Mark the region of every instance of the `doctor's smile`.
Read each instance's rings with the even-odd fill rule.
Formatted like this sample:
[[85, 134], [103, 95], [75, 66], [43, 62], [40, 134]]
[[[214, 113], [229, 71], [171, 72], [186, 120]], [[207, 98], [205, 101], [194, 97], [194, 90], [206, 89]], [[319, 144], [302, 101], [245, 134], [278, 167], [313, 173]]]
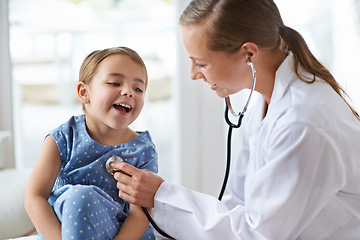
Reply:
[[209, 83], [210, 87], [212, 90], [216, 90], [217, 89], [217, 85], [214, 83]]

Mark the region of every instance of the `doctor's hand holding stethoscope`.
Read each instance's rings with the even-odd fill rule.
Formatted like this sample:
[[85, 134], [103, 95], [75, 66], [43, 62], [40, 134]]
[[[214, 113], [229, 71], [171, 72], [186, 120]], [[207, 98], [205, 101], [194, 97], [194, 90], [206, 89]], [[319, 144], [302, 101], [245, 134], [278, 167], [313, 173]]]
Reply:
[[[225, 98], [244, 89], [254, 89], [264, 97], [249, 113], [242, 143], [239, 156], [232, 164], [227, 190], [229, 194], [221, 201], [215, 198], [167, 182], [157, 175], [145, 170], [140, 170], [125, 163], [113, 163], [112, 168], [121, 170], [113, 175], [118, 182], [119, 196], [128, 202], [147, 208], [153, 208], [153, 217], [156, 224], [169, 235], [178, 239], [360, 239], [360, 174], [360, 148], [358, 143], [360, 138], [360, 117], [344, 98], [344, 92], [329, 71], [315, 58], [298, 32], [284, 24], [273, 0], [192, 0], [180, 17], [181, 40], [191, 61], [191, 79], [196, 80], [203, 79], [219, 97]], [[241, 114], [241, 119], [246, 107]]]

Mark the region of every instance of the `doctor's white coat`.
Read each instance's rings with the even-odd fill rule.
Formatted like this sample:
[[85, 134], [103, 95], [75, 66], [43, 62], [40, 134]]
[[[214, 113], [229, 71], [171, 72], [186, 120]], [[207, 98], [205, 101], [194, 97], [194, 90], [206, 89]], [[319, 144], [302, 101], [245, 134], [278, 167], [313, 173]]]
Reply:
[[166, 182], [162, 183], [155, 197], [154, 220], [163, 230], [177, 239], [198, 239], [202, 240], [219, 239], [239, 239], [250, 240], [271, 239], [275, 240], [304, 239], [314, 240], [319, 239], [360, 239], [360, 123], [354, 116], [346, 104], [330, 86], [321, 80], [309, 84], [299, 80], [292, 70], [293, 58], [291, 53], [277, 70], [274, 88], [266, 117], [263, 118], [264, 101], [254, 106], [246, 118], [243, 144], [238, 159], [232, 163], [230, 177], [227, 189], [230, 194], [220, 203], [216, 198], [203, 194]]

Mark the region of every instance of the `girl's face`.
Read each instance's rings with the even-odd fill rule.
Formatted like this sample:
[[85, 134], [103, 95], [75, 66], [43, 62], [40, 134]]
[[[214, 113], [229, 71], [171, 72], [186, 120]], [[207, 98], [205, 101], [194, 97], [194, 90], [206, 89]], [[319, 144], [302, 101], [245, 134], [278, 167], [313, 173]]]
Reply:
[[111, 129], [118, 130], [124, 129], [136, 119], [140, 113], [144, 103], [145, 84], [146, 76], [144, 69], [127, 55], [115, 54], [107, 57], [100, 63], [94, 75], [89, 84], [79, 83], [78, 88], [79, 95], [85, 105], [85, 110], [87, 126], [105, 130]]
[[202, 79], [210, 85], [210, 88], [216, 92], [218, 96], [224, 98], [241, 90], [247, 88], [251, 88], [252, 82], [251, 71], [250, 67], [246, 64], [245, 53], [242, 49], [232, 54], [221, 51], [212, 51], [208, 49], [207, 50], [205, 37], [200, 27], [194, 26], [181, 26], [181, 39], [186, 50], [191, 60], [191, 78], [194, 80]]

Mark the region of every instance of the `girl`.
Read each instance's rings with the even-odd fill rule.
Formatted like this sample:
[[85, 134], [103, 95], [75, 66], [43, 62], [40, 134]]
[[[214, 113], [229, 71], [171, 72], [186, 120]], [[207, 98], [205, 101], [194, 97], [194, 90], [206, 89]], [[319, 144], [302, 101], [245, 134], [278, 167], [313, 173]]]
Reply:
[[113, 156], [120, 157], [126, 162], [138, 168], [157, 172], [157, 156], [154, 145], [148, 132], [136, 133], [128, 127], [139, 115], [144, 104], [144, 96], [148, 81], [147, 72], [144, 62], [136, 52], [126, 47], [117, 47], [92, 52], [84, 61], [80, 69], [79, 80], [77, 87], [77, 94], [83, 105], [84, 115], [70, 117], [68, 121], [54, 130], [46, 137], [27, 187], [25, 201], [25, 206], [28, 213], [39, 233], [39, 239], [141, 239], [155, 239], [152, 228], [141, 208], [131, 204], [118, 197], [116, 182], [112, 175], [108, 173], [105, 166], [108, 159]]

